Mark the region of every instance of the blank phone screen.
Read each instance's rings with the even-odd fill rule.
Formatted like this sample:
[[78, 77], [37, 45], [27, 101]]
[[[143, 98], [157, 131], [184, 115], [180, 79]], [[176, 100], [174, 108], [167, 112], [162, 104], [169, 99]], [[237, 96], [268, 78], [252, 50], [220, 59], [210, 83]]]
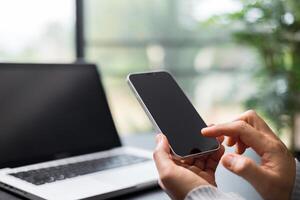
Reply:
[[176, 154], [183, 157], [188, 155], [210, 151], [218, 148], [219, 144], [215, 138], [204, 137], [201, 133], [202, 128], [207, 126], [189, 100], [174, 79], [169, 73], [163, 71], [161, 72], [153, 72], [149, 73], [133, 74], [129, 76], [130, 81], [150, 114], [161, 132], [167, 137], [171, 147]]

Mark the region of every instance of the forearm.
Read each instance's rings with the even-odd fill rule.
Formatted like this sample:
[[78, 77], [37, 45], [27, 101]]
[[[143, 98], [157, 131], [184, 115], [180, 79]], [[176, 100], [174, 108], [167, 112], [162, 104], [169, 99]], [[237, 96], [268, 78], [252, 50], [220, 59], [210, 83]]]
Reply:
[[185, 200], [243, 200], [245, 199], [236, 194], [232, 193], [226, 193], [222, 192], [216, 188], [212, 186], [199, 186], [201, 187], [196, 188], [188, 193], [186, 197], [185, 196]]
[[292, 194], [291, 200], [299, 200], [300, 198], [300, 164], [297, 160], [296, 163], [296, 173], [295, 182]]

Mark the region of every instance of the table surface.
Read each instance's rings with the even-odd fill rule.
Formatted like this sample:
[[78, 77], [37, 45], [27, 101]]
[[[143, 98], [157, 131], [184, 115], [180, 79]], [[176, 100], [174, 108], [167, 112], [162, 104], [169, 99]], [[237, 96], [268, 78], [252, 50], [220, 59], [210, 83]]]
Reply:
[[[225, 168], [220, 165], [217, 170], [216, 175], [216, 181], [219, 189], [226, 192], [232, 192], [237, 193], [247, 199], [252, 200], [262, 200], [262, 199], [253, 188], [252, 186], [242, 179], [226, 170]], [[145, 134], [138, 134], [122, 137], [123, 145], [135, 146], [146, 149], [153, 150], [155, 145], [154, 138], [155, 135], [152, 133]], [[153, 188], [155, 189], [150, 189], [122, 196], [121, 200], [122, 199], [127, 200], [141, 200], [141, 199], [145, 200], [156, 199], [165, 200], [170, 198], [159, 188]], [[24, 200], [24, 198], [15, 195], [11, 193], [7, 192], [3, 190], [0, 190], [0, 199], [11, 200]], [[252, 158], [258, 162], [258, 158], [254, 152], [250, 150], [247, 150], [246, 155]], [[226, 149], [226, 153], [232, 151], [232, 149]], [[120, 198], [114, 198], [119, 200]]]

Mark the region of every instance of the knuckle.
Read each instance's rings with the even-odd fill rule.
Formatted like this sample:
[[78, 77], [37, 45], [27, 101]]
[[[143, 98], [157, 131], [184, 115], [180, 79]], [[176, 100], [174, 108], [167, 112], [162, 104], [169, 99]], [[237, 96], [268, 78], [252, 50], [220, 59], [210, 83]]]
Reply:
[[275, 149], [276, 149], [275, 145], [274, 144], [274, 140], [273, 139], [269, 137], [264, 135], [265, 136], [261, 136], [260, 140], [263, 140], [265, 145], [265, 148], [270, 150]]
[[246, 112], [248, 116], [249, 115], [251, 117], [256, 117], [257, 115], [256, 111], [251, 109]]
[[243, 173], [252, 165], [252, 161], [248, 159], [244, 159], [243, 162], [242, 162], [237, 166], [236, 171], [238, 174], [242, 174]]
[[272, 145], [273, 149], [279, 152], [285, 153], [287, 150], [286, 146], [280, 141], [277, 141], [276, 139], [276, 141], [272, 143]]
[[277, 150], [283, 149], [282, 148], [282, 144], [279, 143], [281, 142], [276, 141], [274, 142], [273, 143], [273, 148]]
[[153, 155], [153, 159], [156, 160], [158, 159], [159, 155], [159, 154], [158, 150], [154, 150]]
[[237, 121], [236, 124], [236, 128], [240, 129], [241, 130], [245, 130], [247, 127], [247, 123], [243, 121]]

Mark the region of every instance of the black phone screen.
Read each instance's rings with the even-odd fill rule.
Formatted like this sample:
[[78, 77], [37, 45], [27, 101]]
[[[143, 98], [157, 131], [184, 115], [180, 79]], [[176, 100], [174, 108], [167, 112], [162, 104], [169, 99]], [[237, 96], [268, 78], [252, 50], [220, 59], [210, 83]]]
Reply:
[[219, 142], [214, 138], [203, 137], [200, 130], [207, 126], [182, 90], [171, 75], [168, 72], [162, 71], [159, 72], [155, 72], [135, 74], [130, 74], [129, 79], [146, 108], [160, 130], [168, 139], [171, 147], [176, 154], [182, 157], [194, 154], [206, 152], [219, 148]]

